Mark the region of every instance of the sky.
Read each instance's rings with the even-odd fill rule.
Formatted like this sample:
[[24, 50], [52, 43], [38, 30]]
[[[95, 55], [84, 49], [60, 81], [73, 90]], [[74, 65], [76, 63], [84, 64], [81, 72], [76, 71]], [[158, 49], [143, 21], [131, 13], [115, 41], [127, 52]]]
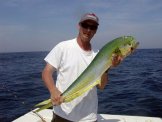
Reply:
[[95, 49], [99, 49], [106, 43], [118, 37], [125, 35], [129, 35], [134, 36], [136, 40], [140, 42], [139, 48], [143, 49], [154, 48], [162, 48], [162, 0], [0, 0], [0, 52], [20, 52], [43, 51], [49, 51], [58, 43], [65, 40], [71, 39], [76, 37], [78, 33], [78, 23], [81, 17], [84, 13], [91, 12], [95, 13], [99, 17], [100, 21], [99, 22], [100, 24], [96, 34], [92, 41], [92, 44]]

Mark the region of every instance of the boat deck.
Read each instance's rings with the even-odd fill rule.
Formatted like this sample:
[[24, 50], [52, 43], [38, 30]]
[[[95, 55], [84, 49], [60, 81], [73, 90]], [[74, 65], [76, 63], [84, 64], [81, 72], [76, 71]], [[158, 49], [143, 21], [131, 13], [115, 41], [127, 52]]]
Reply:
[[[118, 115], [102, 114], [98, 114], [98, 122], [162, 122], [162, 118], [155, 117], [151, 117], [137, 116], [132, 116], [122, 115]], [[14, 122], [51, 122], [52, 116], [52, 110], [50, 109], [46, 109], [41, 111], [37, 114], [36, 114], [33, 112], [32, 111], [20, 117], [13, 121]]]

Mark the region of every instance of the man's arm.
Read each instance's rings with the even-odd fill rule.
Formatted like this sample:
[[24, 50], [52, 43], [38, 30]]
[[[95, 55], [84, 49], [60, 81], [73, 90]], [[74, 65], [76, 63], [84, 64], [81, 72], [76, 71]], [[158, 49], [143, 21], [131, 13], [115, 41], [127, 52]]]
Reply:
[[55, 70], [56, 72], [56, 69], [51, 65], [47, 63], [45, 67], [42, 72], [42, 79], [44, 82], [46, 86], [50, 93], [52, 102], [54, 105], [60, 105], [63, 101], [62, 97], [61, 96], [60, 97], [61, 93], [57, 88], [54, 82], [54, 80], [52, 76]]
[[103, 90], [108, 82], [108, 70], [104, 73], [103, 74], [101, 77], [101, 83], [97, 85], [98, 88], [102, 90]]
[[[108, 82], [108, 72], [110, 68], [108, 69], [107, 70], [104, 74], [103, 72], [103, 75], [101, 77], [101, 82], [98, 86], [99, 89], [103, 90]], [[119, 55], [114, 55], [114, 57], [112, 59], [112, 66], [110, 67], [115, 67], [119, 65], [122, 60], [122, 57]]]

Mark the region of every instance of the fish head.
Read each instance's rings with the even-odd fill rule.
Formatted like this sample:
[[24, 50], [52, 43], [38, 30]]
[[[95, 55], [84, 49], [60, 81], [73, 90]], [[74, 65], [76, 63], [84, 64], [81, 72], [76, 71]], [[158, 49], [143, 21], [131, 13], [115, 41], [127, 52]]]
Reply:
[[135, 38], [131, 36], [123, 36], [119, 47], [118, 48], [119, 51], [117, 52], [121, 52], [120, 53], [123, 58], [129, 55], [133, 52], [134, 52], [134, 50], [138, 47], [139, 43], [140, 42], [137, 42]]

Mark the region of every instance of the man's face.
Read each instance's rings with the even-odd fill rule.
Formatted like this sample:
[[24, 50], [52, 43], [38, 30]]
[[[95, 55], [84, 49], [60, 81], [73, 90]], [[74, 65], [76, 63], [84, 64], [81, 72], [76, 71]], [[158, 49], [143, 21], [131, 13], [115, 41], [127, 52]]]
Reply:
[[80, 28], [79, 29], [79, 34], [81, 38], [82, 41], [89, 41], [90, 43], [90, 41], [96, 32], [98, 27], [98, 26], [95, 22], [91, 20], [86, 20], [88, 21], [85, 21], [79, 24]]

